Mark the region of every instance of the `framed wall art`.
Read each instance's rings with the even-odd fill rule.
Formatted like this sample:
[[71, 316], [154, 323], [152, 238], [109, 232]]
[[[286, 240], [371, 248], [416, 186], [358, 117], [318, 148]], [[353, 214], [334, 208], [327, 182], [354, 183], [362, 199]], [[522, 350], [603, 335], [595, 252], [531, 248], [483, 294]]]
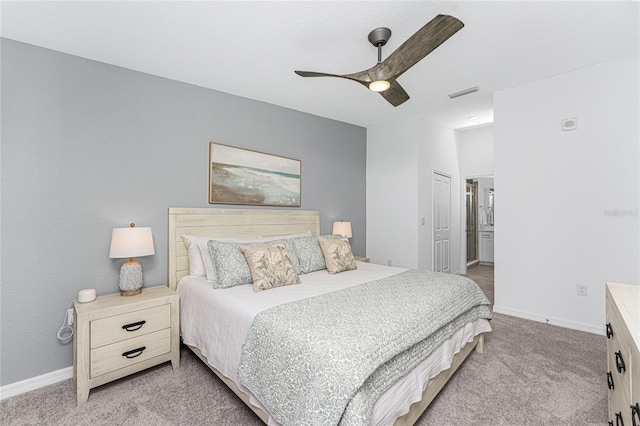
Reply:
[[211, 141], [209, 153], [209, 204], [227, 204], [273, 206], [301, 207], [301, 161], [294, 159], [217, 143]]

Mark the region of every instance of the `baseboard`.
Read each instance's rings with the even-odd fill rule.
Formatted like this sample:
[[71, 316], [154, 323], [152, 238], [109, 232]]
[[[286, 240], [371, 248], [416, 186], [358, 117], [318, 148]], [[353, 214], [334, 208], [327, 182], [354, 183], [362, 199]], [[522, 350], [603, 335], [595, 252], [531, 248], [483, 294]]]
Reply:
[[590, 324], [583, 323], [572, 321], [566, 319], [553, 317], [546, 317], [541, 315], [503, 307], [498, 305], [494, 305], [493, 310], [496, 313], [508, 315], [543, 323], [546, 323], [562, 327], [596, 334], [601, 335], [605, 335], [605, 329], [604, 325], [600, 326], [594, 326]]
[[0, 386], [0, 400], [24, 393], [33, 390], [68, 379], [73, 378], [73, 367], [68, 367], [62, 369], [24, 380], [14, 383], [2, 386]]

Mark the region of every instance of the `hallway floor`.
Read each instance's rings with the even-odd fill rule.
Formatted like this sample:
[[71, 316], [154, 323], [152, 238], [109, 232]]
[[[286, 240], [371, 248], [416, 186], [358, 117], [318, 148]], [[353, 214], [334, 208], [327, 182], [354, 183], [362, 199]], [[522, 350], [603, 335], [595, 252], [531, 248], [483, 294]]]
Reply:
[[490, 301], [492, 307], [494, 303], [494, 266], [481, 265], [477, 264], [476, 265], [469, 267], [465, 276], [471, 279], [476, 282], [483, 291], [487, 297]]

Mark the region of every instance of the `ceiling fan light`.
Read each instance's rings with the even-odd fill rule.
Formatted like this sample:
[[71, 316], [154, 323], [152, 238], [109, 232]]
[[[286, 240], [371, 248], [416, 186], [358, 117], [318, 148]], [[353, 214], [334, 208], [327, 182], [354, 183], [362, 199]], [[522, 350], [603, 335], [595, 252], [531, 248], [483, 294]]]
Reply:
[[387, 90], [390, 88], [390, 84], [388, 81], [382, 80], [377, 80], [379, 81], [374, 81], [370, 83], [368, 87], [371, 91], [378, 92], [382, 92]]

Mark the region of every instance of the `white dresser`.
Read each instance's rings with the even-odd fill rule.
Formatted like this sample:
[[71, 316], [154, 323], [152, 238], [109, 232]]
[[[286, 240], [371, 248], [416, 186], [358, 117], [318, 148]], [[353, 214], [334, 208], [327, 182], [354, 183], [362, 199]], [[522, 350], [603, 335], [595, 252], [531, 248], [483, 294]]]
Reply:
[[607, 350], [608, 356], [607, 367], [608, 397], [608, 424], [614, 426], [640, 426], [640, 286], [614, 283], [607, 283], [606, 302], [606, 314]]

